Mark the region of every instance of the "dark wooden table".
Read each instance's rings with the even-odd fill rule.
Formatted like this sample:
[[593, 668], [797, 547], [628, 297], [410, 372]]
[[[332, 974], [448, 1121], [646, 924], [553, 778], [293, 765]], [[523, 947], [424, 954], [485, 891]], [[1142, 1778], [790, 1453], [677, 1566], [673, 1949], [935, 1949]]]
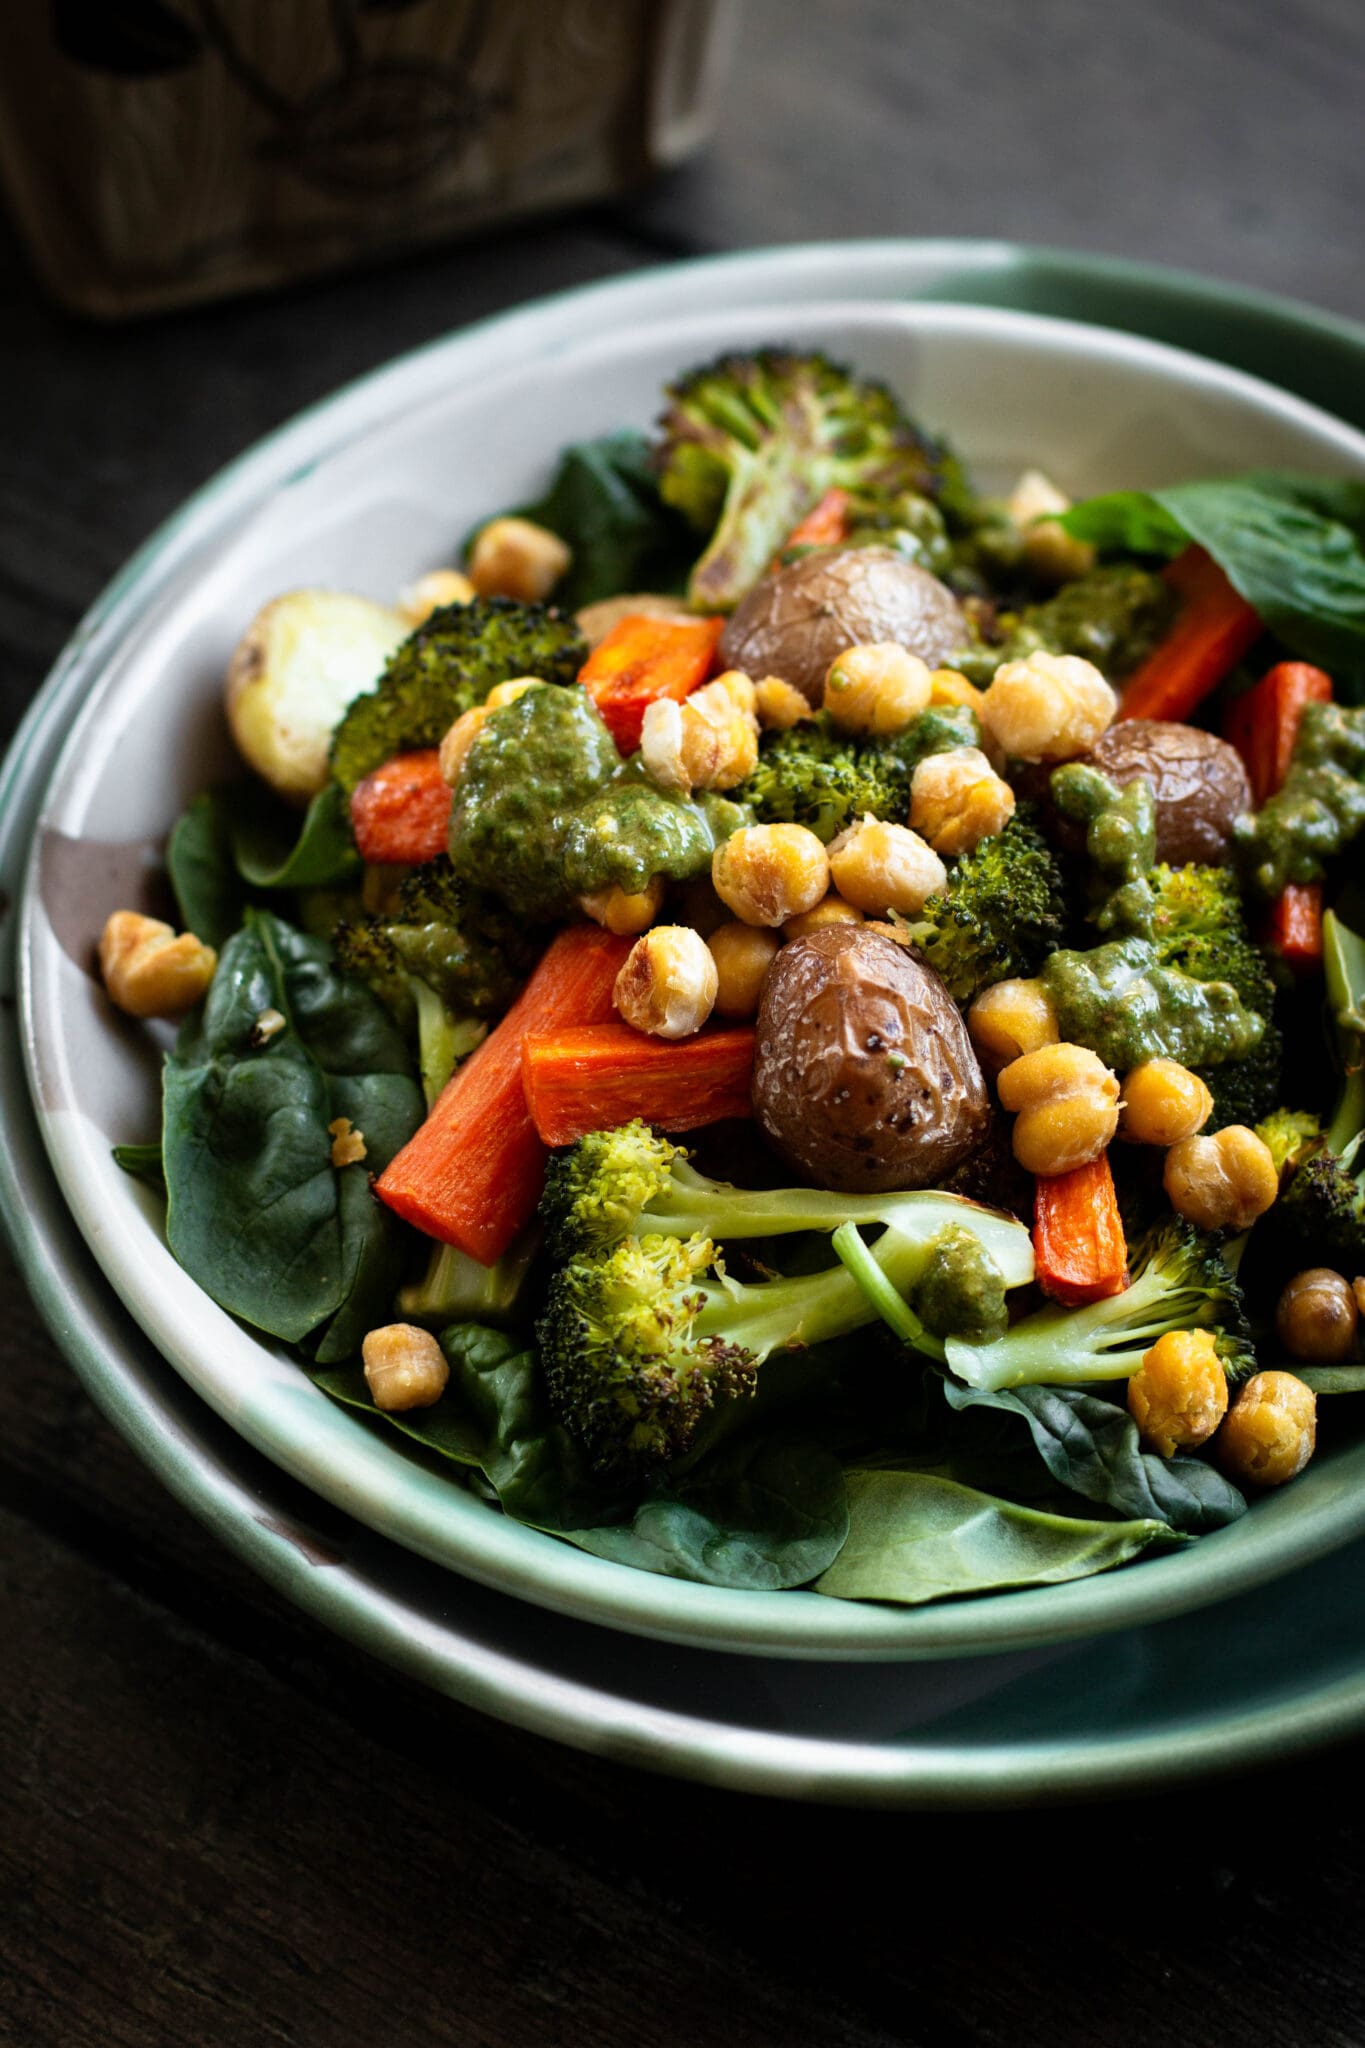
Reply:
[[[158, 1487], [85, 1399], [7, 1263], [0, 1272], [0, 2040], [34, 2048], [291, 2043], [347, 2048], [399, 2041], [481, 2044], [1003, 2044], [1356, 2044], [1365, 2038], [1365, 1860], [1353, 1783], [1361, 1746], [1203, 1791], [1054, 1813], [913, 1817], [814, 1810], [700, 1791], [597, 1763], [440, 1703], [368, 1663], [271, 1596]], [[298, 292], [110, 331], [73, 323], [45, 303], [7, 237], [0, 241], [0, 709], [6, 737], [80, 613], [128, 552], [196, 483], [295, 408], [394, 353], [527, 296], [698, 250], [871, 233], [1004, 235], [1182, 264], [1365, 317], [1365, 155], [1359, 143], [1365, 28], [1357, 0], [1211, 0], [1104, 9], [1079, 0], [958, 0], [950, 8], [861, 0], [817, 8], [750, 0], [710, 154], [638, 200]]]

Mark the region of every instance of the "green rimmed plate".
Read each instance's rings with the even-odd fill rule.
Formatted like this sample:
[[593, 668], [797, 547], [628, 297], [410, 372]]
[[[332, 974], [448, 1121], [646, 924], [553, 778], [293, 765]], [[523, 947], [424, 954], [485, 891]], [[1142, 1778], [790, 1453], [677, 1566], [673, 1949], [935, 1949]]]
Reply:
[[[1002, 297], [1011, 265], [1028, 276], [1028, 258], [993, 249], [878, 245], [733, 258], [567, 296], [411, 356], [307, 415], [210, 485], [134, 564], [52, 684], [78, 703], [97, 675], [100, 689], [60, 771], [29, 896], [29, 1055], [42, 1126], [92, 1246], [161, 1348], [249, 1439], [334, 1502], [441, 1562], [562, 1611], [684, 1641], [829, 1657], [929, 1656], [1037, 1644], [1179, 1610], [1285, 1570], [1352, 1534], [1361, 1488], [1328, 1461], [1238, 1529], [1115, 1578], [904, 1615], [792, 1595], [730, 1594], [621, 1571], [507, 1524], [327, 1407], [290, 1366], [222, 1319], [156, 1251], [155, 1212], [107, 1164], [108, 1138], [144, 1134], [146, 1069], [111, 1032], [82, 967], [90, 933], [55, 912], [65, 889], [96, 929], [108, 904], [60, 880], [94, 872], [79, 850], [97, 848], [99, 871], [124, 887], [174, 810], [175, 773], [183, 795], [212, 775], [217, 674], [244, 615], [282, 584], [322, 574], [382, 594], [445, 549], [464, 517], [445, 480], [416, 488], [411, 454], [399, 490], [374, 491], [375, 437], [393, 447], [398, 426], [433, 447], [458, 424], [471, 514], [512, 497], [505, 425], [479, 439], [477, 414], [496, 416], [497, 387], [526, 401], [528, 364], [553, 410], [523, 419], [524, 461], [545, 463], [557, 439], [618, 421], [633, 389], [653, 395], [662, 374], [724, 336], [758, 338], [802, 326], [904, 384], [928, 419], [967, 426], [968, 450], [1008, 465], [1062, 446], [1062, 476], [1082, 488], [1146, 461], [1200, 463], [1256, 430], [1255, 460], [1360, 461], [1360, 448], [1302, 409], [1194, 363], [1090, 332], [971, 312], [873, 317], [859, 302], [928, 293]], [[169, 675], [190, 677], [196, 693], [170, 780], [156, 787], [138, 722]], [[973, 450], [966, 405], [984, 385], [991, 394], [993, 442]], [[1035, 393], [1051, 364], [1047, 418], [1021, 425], [1020, 391]], [[1113, 395], [1144, 393], [1125, 449]], [[348, 487], [363, 493], [364, 527], [349, 529], [341, 512]], [[244, 603], [243, 560], [271, 577]], [[234, 1341], [253, 1354], [245, 1370], [223, 1369]], [[632, 335], [628, 351], [587, 338], [601, 330]], [[141, 837], [128, 837], [128, 811], [150, 806]], [[67, 1034], [83, 1009], [99, 1028], [85, 1039]], [[710, 291], [725, 315], [697, 311]], [[139, 764], [132, 806], [125, 768]]]

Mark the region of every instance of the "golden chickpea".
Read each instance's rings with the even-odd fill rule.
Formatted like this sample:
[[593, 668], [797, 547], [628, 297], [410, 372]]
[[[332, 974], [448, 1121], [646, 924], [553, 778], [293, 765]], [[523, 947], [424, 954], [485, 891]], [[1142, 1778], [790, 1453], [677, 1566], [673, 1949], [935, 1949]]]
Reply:
[[943, 668], [932, 670], [930, 678], [930, 707], [958, 707], [970, 709], [981, 718], [985, 692], [957, 670]]
[[1131, 1142], [1167, 1148], [1199, 1132], [1212, 1110], [1213, 1100], [1210, 1090], [1198, 1075], [1174, 1060], [1157, 1057], [1130, 1069], [1123, 1082], [1124, 1099], [1118, 1134]]
[[791, 823], [740, 828], [717, 848], [712, 862], [712, 881], [717, 893], [734, 916], [747, 924], [774, 927], [784, 925], [791, 917], [814, 908], [829, 891], [831, 865], [824, 845], [811, 830]]
[[1278, 1175], [1270, 1149], [1247, 1126], [1230, 1125], [1211, 1136], [1189, 1136], [1171, 1147], [1166, 1156], [1162, 1180], [1166, 1192], [1176, 1212], [1203, 1230], [1245, 1230], [1273, 1205], [1278, 1192]]
[[1029, 470], [1020, 477], [1005, 507], [1021, 532], [1024, 556], [1031, 570], [1042, 580], [1056, 586], [1083, 576], [1095, 565], [1095, 547], [1073, 537], [1059, 524], [1059, 516], [1069, 510], [1072, 502], [1041, 471]]
[[972, 1003], [967, 1016], [968, 1030], [984, 1070], [995, 1075], [1020, 1057], [1061, 1040], [1057, 1017], [1045, 985], [1039, 980], [1014, 978], [998, 982], [981, 993]]
[[623, 1021], [640, 1031], [671, 1040], [693, 1035], [709, 1019], [719, 987], [716, 965], [706, 942], [688, 926], [656, 926], [637, 940], [615, 980], [613, 1002]]
[[746, 1020], [756, 1014], [764, 980], [780, 945], [778, 938], [768, 929], [745, 924], [736, 920], [722, 925], [712, 933], [708, 943], [717, 970], [718, 984], [714, 1007], [717, 1014], [734, 1020]]
[[910, 824], [938, 853], [953, 856], [973, 850], [981, 840], [1001, 831], [1015, 810], [1015, 795], [1009, 784], [995, 772], [983, 751], [974, 747], [961, 747], [928, 756], [918, 763], [912, 776]]
[[931, 674], [925, 662], [894, 642], [857, 645], [844, 651], [832, 662], [824, 681], [823, 705], [833, 723], [842, 731], [876, 737], [902, 732], [927, 706], [931, 695]]
[[1205, 1330], [1166, 1332], [1147, 1352], [1138, 1371], [1128, 1382], [1127, 1405], [1139, 1428], [1143, 1444], [1167, 1459], [1179, 1448], [1197, 1446], [1212, 1436], [1228, 1410], [1227, 1376], [1218, 1357], [1212, 1332]]
[[99, 944], [99, 962], [104, 986], [113, 1004], [125, 1013], [139, 1018], [176, 1017], [193, 1007], [206, 992], [217, 966], [217, 953], [189, 932], [177, 935], [171, 925], [134, 911], [115, 911], [106, 921]]
[[1082, 658], [1037, 652], [1020, 661], [1003, 663], [985, 693], [982, 714], [988, 731], [1008, 755], [1024, 760], [1065, 761], [1085, 752], [1113, 722], [1118, 699], [1097, 668]]
[[1255, 1374], [1241, 1389], [1213, 1443], [1219, 1464], [1234, 1479], [1263, 1487], [1278, 1486], [1296, 1477], [1313, 1455], [1316, 1443], [1316, 1396], [1300, 1379], [1288, 1372], [1270, 1371]]
[[1348, 1357], [1354, 1350], [1359, 1319], [1357, 1296], [1343, 1276], [1331, 1269], [1320, 1267], [1300, 1271], [1290, 1280], [1279, 1297], [1275, 1313], [1275, 1330], [1291, 1357], [1306, 1363], [1336, 1363]]
[[435, 610], [454, 604], [469, 603], [477, 593], [467, 577], [452, 569], [438, 569], [423, 576], [402, 592], [398, 608], [413, 627], [423, 624]]
[[828, 849], [829, 868], [838, 893], [853, 906], [878, 916], [893, 911], [908, 915], [917, 912], [928, 898], [946, 886], [947, 871], [940, 857], [915, 831], [868, 816], [839, 834]]
[[784, 731], [815, 716], [814, 709], [802, 692], [781, 678], [770, 676], [762, 679], [755, 685], [755, 708], [761, 727], [766, 730]]
[[429, 1331], [413, 1325], [397, 1323], [368, 1332], [362, 1343], [362, 1358], [365, 1377], [376, 1407], [391, 1413], [433, 1405], [444, 1393], [449, 1377], [449, 1368], [436, 1338]]
[[1063, 1173], [1096, 1160], [1113, 1139], [1118, 1119], [1119, 1083], [1092, 1050], [1064, 1042], [1042, 1047], [1015, 1060], [1000, 1073], [997, 1088], [1002, 1107], [1016, 1115], [1012, 1136], [1014, 1156], [1026, 1170], [1043, 1177]]
[[503, 596], [526, 602], [543, 602], [571, 564], [571, 551], [557, 535], [532, 521], [514, 517], [500, 517], [487, 524], [475, 538], [467, 563], [468, 578], [479, 596]]
[[642, 891], [628, 893], [615, 884], [583, 895], [579, 900], [580, 907], [589, 918], [616, 935], [629, 935], [645, 931], [656, 921], [662, 906], [665, 890], [663, 879], [655, 875]]
[[512, 703], [531, 689], [549, 687], [541, 679], [534, 677], [521, 677], [507, 680], [496, 685], [489, 691], [485, 700], [485, 707], [491, 711]]
[[478, 705], [466, 710], [450, 726], [441, 741], [438, 753], [438, 766], [442, 779], [452, 788], [457, 783], [470, 750], [479, 732], [491, 713], [488, 705]]
[[811, 910], [786, 921], [782, 928], [784, 938], [788, 940], [803, 937], [830, 924], [863, 922], [864, 913], [832, 891]]
[[[747, 715], [757, 718], [757, 687], [751, 678], [742, 670], [727, 670], [703, 687], [705, 692], [724, 692], [729, 697], [736, 708]], [[693, 694], [692, 702], [705, 693], [700, 691]]]
[[644, 768], [659, 788], [688, 794], [696, 788], [721, 790], [734, 787], [752, 772], [757, 760], [758, 728], [754, 713], [742, 707], [728, 677], [695, 692], [681, 703], [664, 697], [648, 705], [642, 725], [641, 752]]

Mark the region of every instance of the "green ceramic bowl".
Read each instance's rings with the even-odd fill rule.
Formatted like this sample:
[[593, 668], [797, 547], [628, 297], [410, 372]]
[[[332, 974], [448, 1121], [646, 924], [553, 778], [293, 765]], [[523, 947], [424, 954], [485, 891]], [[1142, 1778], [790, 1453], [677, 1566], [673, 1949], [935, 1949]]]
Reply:
[[[155, 1130], [156, 1050], [144, 1035], [115, 1031], [88, 971], [91, 942], [109, 908], [130, 899], [171, 816], [226, 758], [216, 699], [225, 655], [256, 605], [283, 586], [321, 580], [383, 596], [435, 560], [481, 511], [532, 491], [561, 441], [649, 415], [664, 374], [726, 342], [817, 339], [897, 383], [921, 416], [953, 433], [970, 457], [1001, 476], [1039, 459], [1077, 491], [1270, 461], [1365, 474], [1365, 441], [1301, 401], [1127, 334], [946, 303], [951, 297], [1042, 293], [1055, 272], [1079, 292], [1084, 266], [993, 249], [877, 245], [732, 258], [579, 293], [494, 322], [400, 361], [300, 418], [215, 480], [133, 562], [59, 665], [43, 702], [85, 705], [50, 780], [22, 904], [24, 1050], [39, 1126], [67, 1202], [102, 1270], [159, 1350], [247, 1441], [331, 1503], [430, 1559], [559, 1612], [674, 1641], [813, 1658], [941, 1657], [1048, 1643], [1188, 1610], [1291, 1569], [1365, 1530], [1365, 1451], [1340, 1451], [1237, 1525], [1184, 1551], [1095, 1581], [907, 1612], [834, 1602], [813, 1595], [732, 1593], [624, 1570], [514, 1525], [326, 1402], [287, 1359], [215, 1309], [168, 1259], [155, 1203], [109, 1164], [109, 1142]], [[1347, 329], [1303, 324], [1314, 395], [1334, 397], [1333, 366], [1347, 361]], [[1182, 304], [1203, 341], [1213, 295], [1170, 279], [1153, 282], [1152, 300], [1168, 333]], [[1294, 323], [1293, 312], [1257, 301], [1228, 316], [1251, 356]], [[1140, 279], [1098, 266], [1094, 312], [1121, 324], [1142, 295]], [[926, 292], [945, 304], [903, 304]]]

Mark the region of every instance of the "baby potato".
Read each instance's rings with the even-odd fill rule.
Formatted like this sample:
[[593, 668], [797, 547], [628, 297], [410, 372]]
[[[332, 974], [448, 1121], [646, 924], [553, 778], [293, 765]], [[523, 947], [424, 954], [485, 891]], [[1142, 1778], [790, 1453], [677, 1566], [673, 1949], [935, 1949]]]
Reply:
[[247, 763], [284, 798], [303, 807], [326, 784], [330, 736], [353, 699], [372, 689], [391, 654], [411, 630], [402, 613], [360, 597], [321, 589], [299, 589], [276, 598], [258, 612], [230, 659], [226, 681], [226, 712], [234, 740]]

